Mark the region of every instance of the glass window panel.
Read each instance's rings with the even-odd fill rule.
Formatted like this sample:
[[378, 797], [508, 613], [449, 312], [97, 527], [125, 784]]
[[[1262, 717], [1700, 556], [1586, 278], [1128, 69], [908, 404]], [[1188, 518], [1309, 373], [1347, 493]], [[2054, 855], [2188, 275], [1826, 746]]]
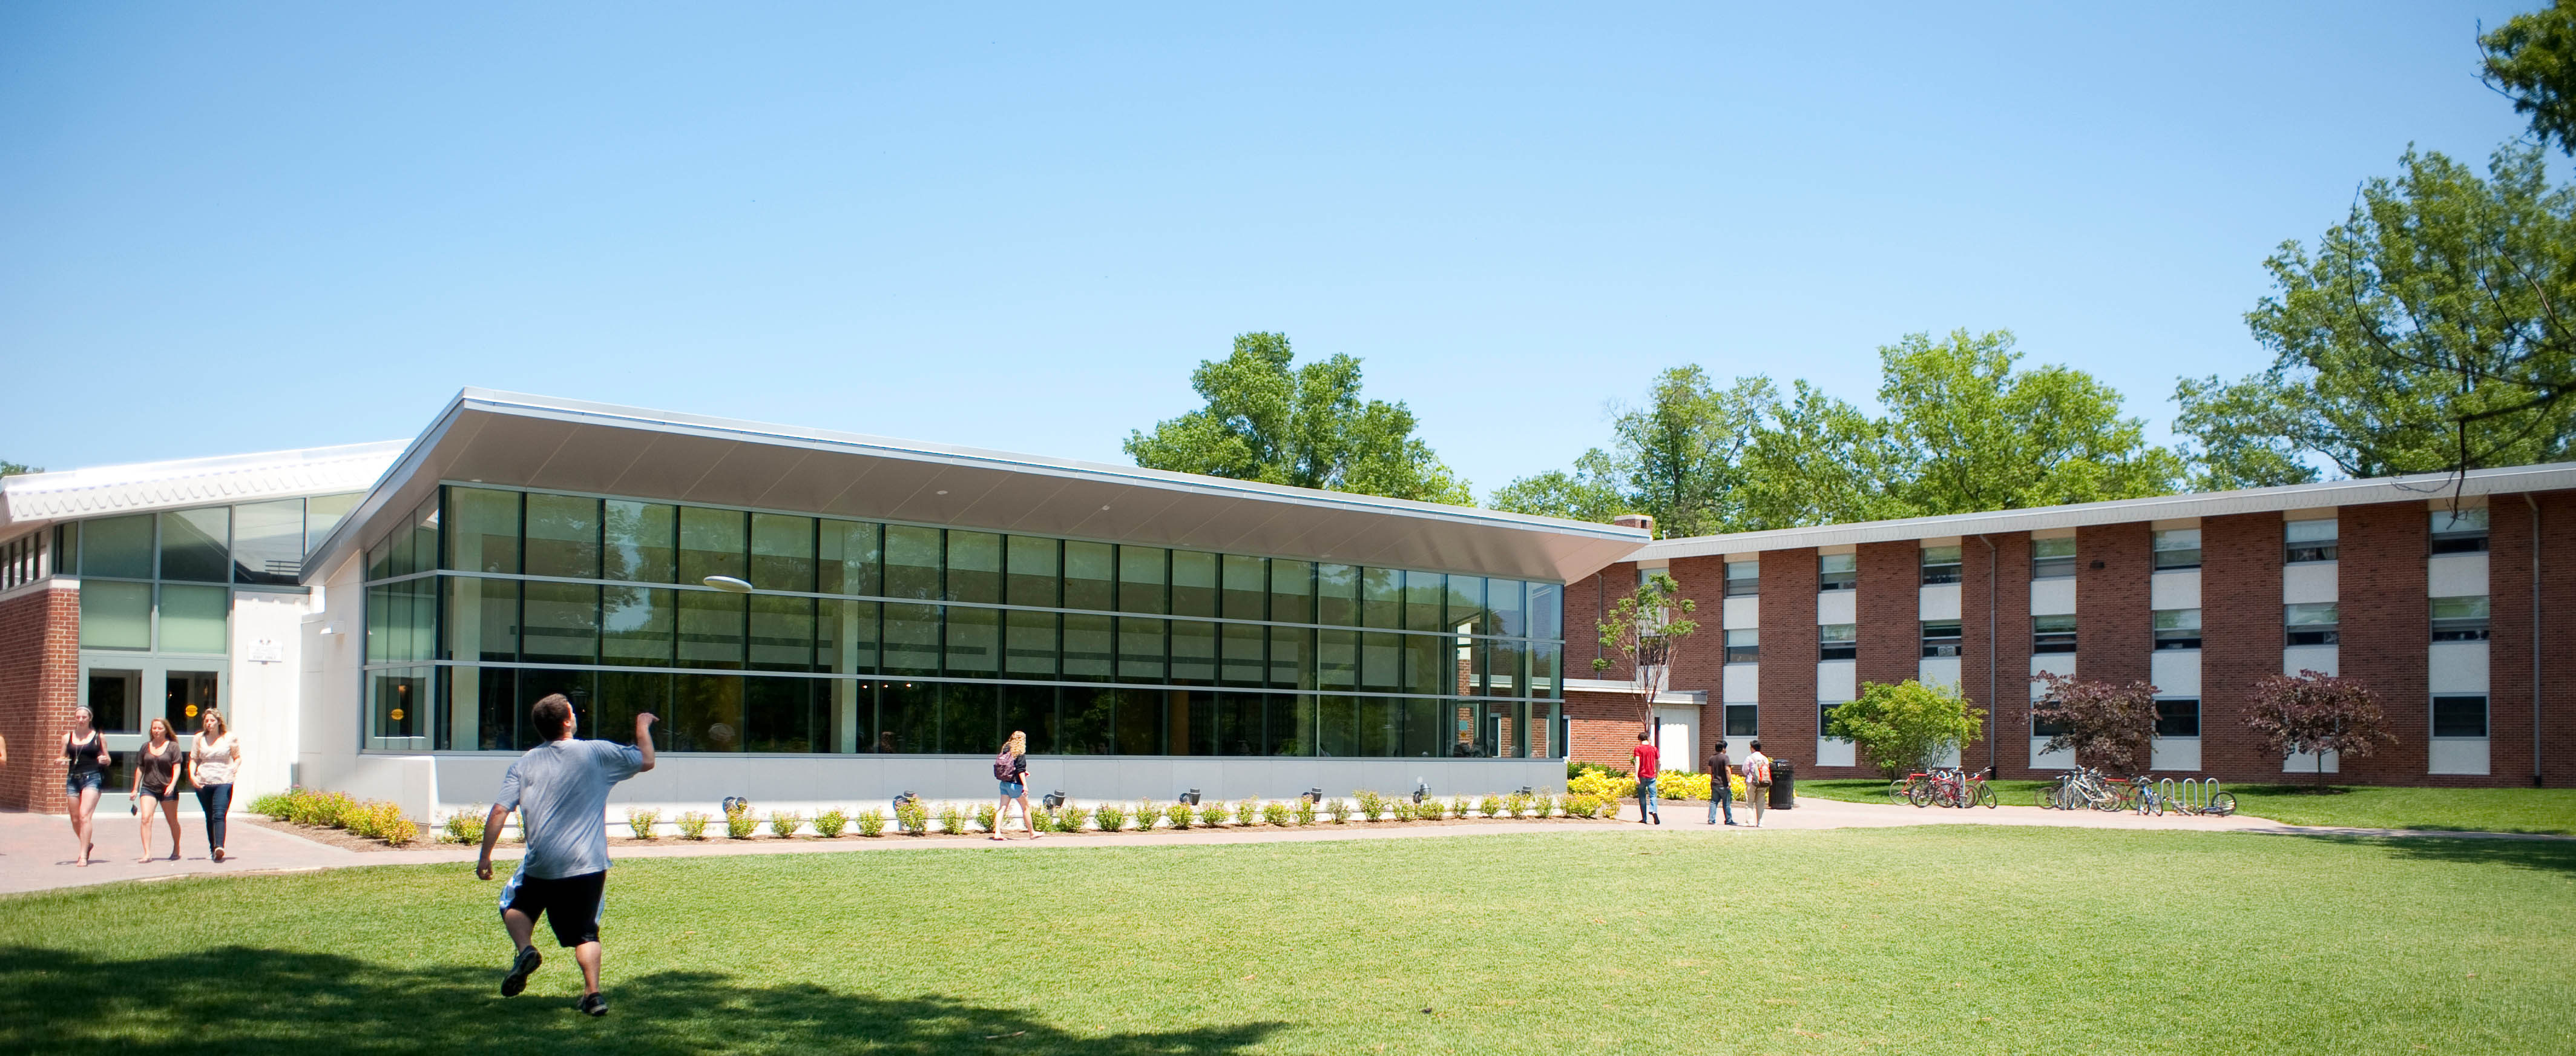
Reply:
[[818, 606], [818, 656], [823, 670], [844, 674], [870, 674], [878, 671], [879, 603], [825, 599]]
[[1534, 639], [1549, 640], [1562, 638], [1562, 587], [1556, 584], [1534, 583], [1529, 585], [1528, 600], [1529, 636]]
[[1309, 562], [1273, 558], [1270, 563], [1270, 621], [1290, 623], [1316, 623], [1315, 594], [1315, 566]]
[[443, 659], [470, 662], [513, 662], [518, 660], [519, 597], [517, 581], [464, 576], [441, 577], [446, 592]]
[[1115, 611], [1115, 549], [1108, 544], [1067, 541], [1063, 545], [1064, 576], [1062, 605], [1066, 608], [1100, 611]]
[[933, 752], [936, 748], [938, 684], [925, 682], [884, 681], [879, 683], [879, 751], [918, 754]]
[[1118, 546], [1119, 611], [1134, 613], [1163, 613], [1167, 611], [1166, 584], [1168, 551], [1159, 548], [1135, 546]]
[[1313, 754], [1315, 743], [1313, 735], [1316, 722], [1314, 697], [1306, 695], [1270, 694], [1263, 697], [1265, 754], [1276, 756], [1309, 756]]
[[593, 699], [594, 672], [521, 668], [515, 680], [515, 697], [505, 707], [509, 724], [503, 730], [515, 730], [513, 741], [498, 747], [521, 751], [535, 747], [540, 741], [540, 735], [533, 725], [531, 712], [536, 701], [548, 695], [562, 694], [573, 704], [576, 723], [575, 736], [588, 736], [592, 733], [589, 703]]
[[451, 531], [447, 533], [447, 552], [443, 567], [463, 571], [520, 573], [521, 496], [519, 492], [465, 487], [446, 488]]
[[2339, 609], [2337, 603], [2308, 603], [2285, 605], [2285, 622], [2293, 626], [2331, 626], [2339, 623]]
[[160, 515], [160, 579], [222, 583], [230, 579], [229, 538], [230, 508], [213, 508], [167, 512]]
[[2196, 699], [2156, 700], [2156, 735], [2160, 737], [2198, 737], [2200, 733], [2200, 702]]
[[1490, 643], [1493, 660], [1485, 685], [1485, 694], [1489, 696], [1516, 697], [1526, 696], [1527, 675], [1525, 670], [1526, 656], [1526, 642], [1514, 639], [1497, 639]]
[[1361, 688], [1376, 691], [1396, 691], [1402, 687], [1401, 636], [1390, 632], [1369, 632], [1361, 635]]
[[2430, 617], [2435, 620], [2458, 619], [2472, 619], [2483, 620], [2489, 618], [2490, 598], [2484, 595], [2477, 596], [2439, 597], [2430, 600]]
[[2289, 521], [2285, 525], [2285, 541], [2293, 545], [2300, 544], [2331, 543], [2337, 541], [2339, 533], [2339, 520], [2335, 518]]
[[604, 503], [604, 523], [603, 578], [628, 582], [669, 583], [676, 580], [676, 507], [669, 505], [613, 500]]
[[339, 525], [362, 498], [365, 493], [342, 493], [344, 494], [312, 496], [305, 499], [306, 509], [304, 550], [308, 554], [319, 547]]
[[2441, 509], [2431, 511], [2429, 518], [2429, 529], [2435, 535], [2460, 534], [2481, 534], [2487, 532], [2489, 527], [2489, 510], [2483, 506], [2453, 510]]
[[2199, 529], [2171, 529], [2152, 532], [2153, 568], [2158, 569], [2172, 569], [2195, 568], [2201, 564], [2201, 535]]
[[239, 505], [234, 508], [232, 551], [233, 576], [236, 583], [293, 586], [300, 576], [304, 530], [304, 499], [290, 499]]
[[1012, 535], [1007, 542], [1007, 604], [1054, 608], [1059, 606], [1060, 562], [1060, 545], [1056, 539]]
[[1118, 664], [1118, 680], [1123, 681], [1161, 682], [1165, 676], [1164, 630], [1165, 620], [1132, 618], [1119, 619]]
[[910, 526], [889, 525], [885, 533], [885, 596], [911, 599], [932, 600], [940, 597], [942, 540], [939, 529]]
[[2458, 695], [2454, 696], [2438, 696], [2433, 699], [2432, 716], [2433, 723], [2432, 736], [2439, 737], [2485, 738], [2489, 736], [2487, 698], [2481, 695]]
[[1115, 715], [1116, 754], [1133, 755], [1158, 755], [1164, 753], [1163, 728], [1163, 713], [1168, 704], [1163, 691], [1155, 690], [1123, 689], [1117, 691]]
[[1369, 697], [1358, 700], [1357, 742], [1355, 754], [1365, 757], [1387, 757], [1403, 755], [1402, 728], [1404, 698]]
[[1474, 694], [1475, 674], [1480, 649], [1476, 639], [1464, 637], [1451, 637], [1443, 640], [1451, 669], [1450, 684], [1446, 687], [1429, 691], [1445, 696]]
[[1169, 724], [1168, 740], [1171, 755], [1209, 756], [1217, 754], [1218, 694], [1204, 690], [1176, 692], [1172, 694], [1173, 704], [1166, 710]]
[[812, 518], [779, 514], [755, 513], [751, 515], [751, 559], [749, 580], [756, 589], [799, 592], [816, 590], [815, 552], [815, 522]]
[[1019, 732], [1027, 735], [1027, 750], [1031, 755], [1058, 754], [1057, 741], [1056, 686], [1007, 686], [1000, 690], [1001, 724], [996, 728], [1005, 742], [1011, 732]]
[[750, 610], [750, 667], [759, 670], [788, 671], [815, 671], [815, 598], [752, 595], [748, 597]]
[[1451, 574], [1447, 578], [1447, 611], [1440, 629], [1464, 629], [1466, 633], [1489, 634], [1496, 633], [1491, 613], [1486, 604], [1487, 581], [1482, 577]]
[[946, 597], [950, 600], [987, 603], [1002, 602], [1002, 536], [992, 533], [952, 530], [947, 533]]
[[1394, 569], [1363, 568], [1360, 575], [1362, 625], [1374, 629], [1390, 630], [1401, 629], [1403, 623], [1401, 575]]
[[1261, 558], [1227, 554], [1223, 559], [1223, 585], [1222, 614], [1226, 619], [1259, 620], [1265, 619], [1269, 572]]
[[595, 585], [531, 581], [524, 584], [524, 628], [522, 647], [527, 662], [593, 664], [598, 656], [600, 609], [600, 588]]
[[365, 662], [370, 664], [384, 662], [390, 652], [390, 636], [392, 625], [392, 586], [380, 585], [368, 588], [365, 609], [366, 635]]
[[991, 755], [999, 750], [1001, 738], [996, 734], [998, 704], [994, 686], [987, 684], [951, 683], [939, 687], [940, 751], [949, 754]]
[[602, 650], [605, 663], [623, 666], [674, 666], [678, 609], [677, 590], [636, 586], [610, 586], [602, 589]]
[[601, 501], [586, 497], [533, 493], [526, 495], [526, 528], [525, 565], [527, 574], [579, 578], [601, 578]]
[[741, 511], [682, 506], [680, 514], [679, 582], [698, 585], [706, 578], [716, 576], [747, 578], [748, 515]]
[[1171, 593], [1172, 611], [1175, 615], [1208, 618], [1218, 616], [1218, 555], [1191, 551], [1173, 551], [1171, 559]]
[[1221, 626], [1219, 682], [1225, 686], [1258, 688], [1266, 683], [1264, 649], [1268, 629], [1255, 624], [1228, 623]]
[[1530, 645], [1530, 680], [1532, 696], [1546, 698], [1556, 698], [1561, 688], [1559, 682], [1559, 662], [1563, 646], [1557, 643], [1533, 641]]
[[1402, 741], [1398, 753], [1408, 757], [1432, 757], [1445, 755], [1448, 749], [1447, 724], [1443, 721], [1448, 710], [1447, 702], [1438, 699], [1408, 698], [1401, 701], [1402, 719]]
[[745, 748], [744, 680], [740, 676], [687, 674], [675, 677], [671, 734], [673, 750], [683, 752], [739, 752]]
[[1059, 753], [1073, 755], [1112, 755], [1111, 732], [1116, 693], [1111, 689], [1074, 687], [1063, 690], [1060, 704], [1062, 717], [1061, 735], [1054, 749]]
[[952, 606], [946, 609], [945, 663], [948, 673], [973, 677], [991, 677], [998, 673], [1001, 650], [1000, 629], [1001, 610]]
[[595, 708], [594, 737], [620, 744], [634, 744], [634, 718], [639, 713], [650, 712], [662, 719], [654, 728], [654, 744], [657, 749], [669, 749], [672, 710], [670, 697], [673, 676], [663, 673], [631, 672], [603, 672], [598, 677], [598, 702]]
[[425, 736], [428, 728], [427, 706], [431, 701], [431, 669], [425, 667], [372, 671], [367, 678], [368, 735], [371, 747], [397, 748], [413, 746], [411, 738]]
[[1724, 735], [1730, 738], [1754, 737], [1759, 735], [1758, 720], [1758, 706], [1747, 704], [1729, 704], [1724, 707], [1723, 723], [1725, 728]]
[[794, 678], [752, 677], [744, 679], [746, 750], [754, 752], [789, 753], [813, 753], [827, 750], [816, 734], [823, 724], [816, 722], [818, 680]]
[[79, 638], [81, 648], [147, 650], [151, 648], [152, 585], [148, 584], [101, 581], [86, 581], [79, 590], [80, 614]]
[[229, 592], [225, 587], [165, 584], [160, 587], [159, 650], [165, 652], [199, 654], [222, 654], [228, 651]]
[[1110, 681], [1114, 674], [1114, 618], [1107, 616], [1079, 615], [1069, 614], [1063, 617], [1063, 678], [1072, 681]]
[[875, 523], [826, 520], [820, 523], [817, 592], [856, 595], [880, 595], [882, 570], [881, 526]]
[[1312, 656], [1315, 631], [1301, 628], [1273, 627], [1268, 629], [1269, 644], [1268, 683], [1273, 689], [1314, 689], [1316, 676]]
[[1493, 616], [1491, 633], [1512, 637], [1520, 637], [1529, 633], [1525, 610], [1525, 583], [1514, 580], [1493, 579], [1488, 582], [1487, 605]]
[[1329, 626], [1355, 627], [1361, 625], [1360, 596], [1360, 570], [1354, 566], [1334, 564], [1317, 565], [1317, 590], [1319, 618], [1317, 622]]
[[1724, 568], [1725, 579], [1724, 592], [1726, 597], [1757, 596], [1759, 592], [1759, 561], [1726, 561]]
[[1451, 647], [1454, 637], [1441, 635], [1405, 635], [1401, 642], [1404, 667], [1403, 688], [1408, 692], [1434, 695], [1447, 693], [1456, 680], [1455, 650]]
[[1357, 688], [1359, 672], [1359, 632], [1343, 630], [1326, 630], [1319, 632], [1317, 659], [1317, 685], [1324, 690], [1349, 690]]
[[1228, 692], [1217, 695], [1215, 717], [1214, 754], [1239, 757], [1266, 755], [1264, 733], [1264, 696], [1256, 693]]
[[939, 606], [889, 603], [883, 606], [882, 666], [885, 673], [901, 675], [935, 675], [941, 665]]
[[1446, 587], [1443, 574], [1416, 571], [1402, 574], [1404, 605], [1402, 628], [1423, 631], [1438, 631], [1448, 629], [1449, 625], [1443, 623], [1442, 605]]
[[1319, 751], [1321, 755], [1335, 757], [1352, 757], [1359, 754], [1359, 707], [1357, 697], [1330, 695], [1320, 698], [1319, 717]]
[[1171, 666], [1169, 681], [1175, 684], [1204, 686], [1214, 684], [1217, 677], [1217, 623], [1193, 620], [1175, 620], [1170, 623], [1170, 644]]
[[395, 575], [430, 571], [437, 567], [441, 517], [438, 497], [432, 496], [415, 508], [409, 518], [406, 532], [408, 539], [398, 536], [395, 542]]
[[745, 663], [746, 595], [708, 590], [676, 591], [679, 605], [677, 652], [678, 666], [717, 669], [740, 669]]
[[1004, 674], [1009, 678], [1050, 679], [1056, 677], [1059, 652], [1058, 615], [1054, 613], [1011, 610], [1006, 614]]
[[154, 576], [154, 517], [148, 514], [87, 520], [82, 526], [84, 537], [80, 566], [82, 576], [148, 579]]

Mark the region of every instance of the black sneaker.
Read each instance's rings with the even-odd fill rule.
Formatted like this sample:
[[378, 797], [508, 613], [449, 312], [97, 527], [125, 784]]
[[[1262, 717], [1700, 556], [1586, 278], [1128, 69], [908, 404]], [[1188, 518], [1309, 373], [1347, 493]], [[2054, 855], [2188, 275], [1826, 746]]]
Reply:
[[577, 1010], [593, 1017], [602, 1017], [606, 1015], [608, 1007], [601, 993], [593, 992], [582, 996], [576, 1004]]
[[514, 997], [524, 991], [528, 976], [540, 967], [543, 959], [534, 946], [520, 948], [509, 973], [502, 981], [500, 991], [503, 997]]

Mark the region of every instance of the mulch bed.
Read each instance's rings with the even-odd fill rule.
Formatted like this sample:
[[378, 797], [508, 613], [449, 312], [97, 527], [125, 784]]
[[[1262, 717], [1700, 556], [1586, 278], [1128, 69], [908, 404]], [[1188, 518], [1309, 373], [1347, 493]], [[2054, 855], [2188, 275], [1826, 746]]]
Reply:
[[[1246, 827], [1227, 823], [1213, 832], [1456, 827], [1472, 827], [1498, 822], [1537, 823], [1570, 827], [1632, 824], [1597, 818], [1486, 818], [1365, 822], [1356, 818], [1339, 826], [1320, 816], [1312, 826], [1279, 827], [1262, 824]], [[420, 839], [405, 847], [395, 847], [378, 840], [359, 837], [341, 829], [298, 825], [258, 815], [235, 815], [235, 823], [246, 823], [336, 847], [362, 852], [425, 849], [438, 845], [441, 834], [425, 829]], [[765, 827], [747, 840], [737, 841], [725, 836], [720, 819], [709, 826], [705, 840], [693, 841], [674, 835], [647, 840], [611, 835], [611, 847], [660, 846], [698, 842], [833, 842], [810, 832], [783, 838], [769, 833]], [[935, 833], [918, 837], [901, 834], [891, 824], [876, 838], [860, 836], [854, 822], [837, 840], [856, 842], [875, 840], [901, 840], [907, 842], [961, 842], [986, 840], [990, 834], [979, 831], [958, 835]], [[1045, 838], [1098, 838], [1110, 835], [1094, 829], [1073, 833], [1041, 832]], [[1026, 830], [1008, 826], [1006, 835], [1025, 840]], [[1166, 823], [1151, 831], [1160, 834], [1175, 833]], [[624, 828], [620, 822], [609, 823], [612, 834]], [[504, 838], [499, 847], [517, 846], [516, 841]], [[1133, 828], [1121, 830], [1120, 835], [1136, 835]], [[1206, 828], [1194, 826], [1190, 832], [1208, 832]]]
[[319, 826], [305, 826], [270, 818], [263, 815], [237, 813], [231, 816], [230, 824], [249, 824], [266, 829], [289, 834], [315, 842], [356, 851], [384, 851], [424, 849], [432, 844], [433, 834], [425, 829], [420, 839], [409, 845], [396, 847], [379, 840], [360, 837], [341, 829]]

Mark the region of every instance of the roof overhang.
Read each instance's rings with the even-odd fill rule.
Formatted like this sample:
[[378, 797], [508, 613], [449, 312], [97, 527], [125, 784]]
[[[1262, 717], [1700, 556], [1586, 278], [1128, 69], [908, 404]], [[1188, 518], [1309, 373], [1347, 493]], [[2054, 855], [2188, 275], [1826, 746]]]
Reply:
[[474, 482], [545, 490], [1397, 567], [1567, 581], [1619, 560], [1650, 540], [1643, 531], [1600, 524], [682, 414], [469, 388], [459, 394], [304, 566], [305, 580], [316, 579], [431, 495], [441, 482]]
[[2576, 463], [2550, 464], [2395, 477], [2337, 481], [2009, 510], [1656, 540], [1630, 556], [1640, 560], [1687, 558], [1822, 546], [1980, 535], [2145, 521], [2277, 512], [2403, 501], [2432, 501], [2450, 496], [2479, 497], [2576, 488]]
[[11, 476], [0, 482], [0, 531], [38, 527], [58, 521], [197, 506], [360, 491], [374, 484], [405, 448], [403, 440], [99, 467]]

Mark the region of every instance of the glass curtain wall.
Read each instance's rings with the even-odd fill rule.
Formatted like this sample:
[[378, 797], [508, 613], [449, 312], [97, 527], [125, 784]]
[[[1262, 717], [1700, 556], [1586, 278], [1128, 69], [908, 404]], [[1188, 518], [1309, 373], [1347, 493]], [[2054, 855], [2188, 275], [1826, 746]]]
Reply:
[[[576, 702], [583, 736], [626, 739], [637, 711], [662, 714], [661, 749], [689, 752], [988, 754], [1014, 729], [1043, 754], [1409, 757], [1560, 756], [1562, 587], [1551, 583], [449, 484], [367, 548], [367, 720], [371, 744], [453, 751], [519, 751], [536, 743], [524, 713], [540, 696], [561, 692]], [[703, 586], [710, 575], [748, 580], [748, 595]]]

